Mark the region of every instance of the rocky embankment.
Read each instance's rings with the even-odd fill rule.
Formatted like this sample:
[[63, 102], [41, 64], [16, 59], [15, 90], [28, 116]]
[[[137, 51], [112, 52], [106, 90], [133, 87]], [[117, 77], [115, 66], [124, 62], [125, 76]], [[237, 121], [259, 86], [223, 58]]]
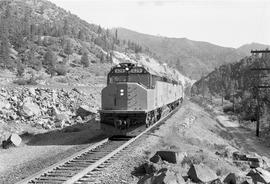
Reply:
[[98, 94], [91, 93], [91, 89], [84, 90], [79, 88], [67, 89], [57, 89], [37, 87], [8, 87], [4, 88], [0, 88], [0, 141], [6, 140], [12, 133], [20, 134], [26, 131], [22, 128], [26, 126], [40, 129], [49, 130], [66, 127], [75, 124], [84, 122], [94, 117], [97, 111], [98, 105]]

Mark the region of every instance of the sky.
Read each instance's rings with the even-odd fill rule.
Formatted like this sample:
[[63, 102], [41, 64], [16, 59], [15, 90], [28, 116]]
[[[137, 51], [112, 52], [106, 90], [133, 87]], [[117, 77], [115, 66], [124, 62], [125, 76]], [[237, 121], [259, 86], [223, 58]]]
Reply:
[[270, 0], [49, 0], [57, 5], [69, 11], [90, 23], [98, 24], [105, 28], [109, 28], [122, 27], [146, 34], [180, 38], [184, 37], [193, 40], [210, 42], [217, 45], [236, 48], [244, 44], [256, 42], [270, 45]]

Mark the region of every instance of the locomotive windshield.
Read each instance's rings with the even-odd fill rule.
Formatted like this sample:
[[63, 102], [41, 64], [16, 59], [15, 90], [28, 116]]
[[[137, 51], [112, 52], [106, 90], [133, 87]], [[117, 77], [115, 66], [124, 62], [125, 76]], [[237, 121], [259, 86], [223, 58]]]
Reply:
[[108, 78], [108, 84], [111, 84], [121, 82], [132, 82], [141, 84], [148, 88], [149, 88], [150, 84], [150, 75], [146, 70], [141, 67], [135, 67], [130, 69], [120, 68], [115, 68], [109, 73]]

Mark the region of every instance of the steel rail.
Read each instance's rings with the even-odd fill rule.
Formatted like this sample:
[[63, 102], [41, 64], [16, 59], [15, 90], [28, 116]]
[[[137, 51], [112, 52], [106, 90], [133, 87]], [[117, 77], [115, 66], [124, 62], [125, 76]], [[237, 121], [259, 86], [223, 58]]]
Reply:
[[106, 138], [99, 142], [94, 144], [87, 148], [80, 151], [57, 163], [50, 166], [49, 167], [42, 170], [20, 181], [15, 184], [26, 184], [40, 177], [44, 174], [49, 172], [58, 167], [59, 167], [67, 162], [68, 162], [88, 151], [93, 150], [98, 147], [102, 145], [107, 142], [108, 142], [108, 138]]

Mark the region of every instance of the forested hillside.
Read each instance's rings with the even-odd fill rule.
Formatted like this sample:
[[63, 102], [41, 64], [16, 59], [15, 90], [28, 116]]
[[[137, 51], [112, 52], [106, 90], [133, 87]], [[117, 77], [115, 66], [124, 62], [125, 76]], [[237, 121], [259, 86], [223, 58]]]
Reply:
[[[201, 95], [209, 99], [213, 97], [223, 97], [228, 100], [235, 103], [235, 111], [241, 114], [244, 119], [248, 119], [252, 120], [256, 119], [256, 110], [257, 104], [256, 97], [257, 93], [256, 86], [261, 85], [270, 85], [270, 71], [253, 71], [252, 68], [270, 68], [270, 54], [262, 54], [262, 56], [256, 55], [252, 56], [243, 58], [240, 62], [224, 65], [216, 69], [205, 77], [203, 77], [193, 85], [192, 90], [193, 95]], [[269, 95], [270, 89], [260, 89], [259, 95], [260, 97], [261, 113], [270, 107], [270, 97]]]
[[48, 1], [44, 0], [5, 0], [0, 2], [0, 68], [14, 71], [18, 71], [17, 74], [22, 75], [26, 67], [30, 67], [37, 71], [44, 69], [49, 73], [53, 75], [65, 74], [69, 64], [78, 64], [87, 67], [90, 62], [95, 63], [108, 63], [112, 62], [113, 50], [140, 52], [142, 51], [142, 47], [132, 42], [128, 42], [118, 39], [117, 34], [112, 35], [109, 30], [104, 29], [100, 26], [88, 23], [82, 20], [78, 17]]

